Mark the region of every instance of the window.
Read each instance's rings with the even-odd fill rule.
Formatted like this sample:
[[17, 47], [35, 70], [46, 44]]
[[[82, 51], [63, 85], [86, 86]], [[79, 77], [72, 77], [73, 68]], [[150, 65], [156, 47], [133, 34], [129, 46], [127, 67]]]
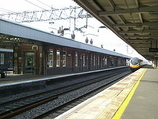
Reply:
[[57, 50], [56, 55], [56, 67], [60, 67], [60, 50]]
[[4, 53], [1, 53], [0, 56], [0, 64], [4, 64]]
[[98, 55], [98, 65], [100, 65], [100, 57]]
[[48, 67], [53, 67], [53, 50], [51, 49], [49, 50], [48, 59]]
[[104, 65], [107, 65], [107, 57], [104, 57]]
[[66, 67], [66, 52], [64, 50], [65, 53], [63, 55], [63, 67]]
[[79, 53], [75, 52], [75, 65], [77, 68], [78, 64], [78, 54]]
[[93, 59], [93, 55], [91, 53], [90, 64], [91, 65], [92, 65]]
[[96, 64], [96, 59], [94, 54], [94, 67]]
[[85, 54], [83, 54], [83, 66], [87, 65], [85, 63]]

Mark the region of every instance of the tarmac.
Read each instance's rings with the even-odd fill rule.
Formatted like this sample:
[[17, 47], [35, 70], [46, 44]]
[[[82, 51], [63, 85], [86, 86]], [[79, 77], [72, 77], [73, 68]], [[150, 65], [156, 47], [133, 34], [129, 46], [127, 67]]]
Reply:
[[148, 68], [145, 74], [140, 82], [140, 83], [133, 96], [125, 111], [121, 117], [121, 119], [158, 119], [158, 86], [158, 69]]

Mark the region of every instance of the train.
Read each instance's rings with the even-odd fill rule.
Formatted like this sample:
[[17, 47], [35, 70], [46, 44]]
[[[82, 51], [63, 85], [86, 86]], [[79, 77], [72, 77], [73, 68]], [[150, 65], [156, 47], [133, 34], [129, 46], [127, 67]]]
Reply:
[[148, 64], [146, 61], [141, 59], [137, 57], [132, 57], [129, 61], [129, 66], [132, 71], [135, 71], [144, 66]]

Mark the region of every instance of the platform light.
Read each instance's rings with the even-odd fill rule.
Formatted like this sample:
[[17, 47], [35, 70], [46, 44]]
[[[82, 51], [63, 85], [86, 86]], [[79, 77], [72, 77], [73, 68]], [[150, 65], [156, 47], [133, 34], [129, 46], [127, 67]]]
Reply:
[[88, 37], [86, 37], [85, 42], [88, 43], [89, 39], [88, 41]]
[[100, 26], [99, 28], [98, 26], [98, 31], [99, 33], [99, 29], [102, 28], [106, 28], [107, 30], [107, 27], [105, 26]]
[[101, 26], [98, 28], [108, 28], [105, 26]]

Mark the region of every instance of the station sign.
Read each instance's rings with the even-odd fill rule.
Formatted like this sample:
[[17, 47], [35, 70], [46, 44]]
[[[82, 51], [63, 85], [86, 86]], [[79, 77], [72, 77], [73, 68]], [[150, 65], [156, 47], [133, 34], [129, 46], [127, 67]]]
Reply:
[[158, 48], [149, 48], [149, 52], [158, 52]]

